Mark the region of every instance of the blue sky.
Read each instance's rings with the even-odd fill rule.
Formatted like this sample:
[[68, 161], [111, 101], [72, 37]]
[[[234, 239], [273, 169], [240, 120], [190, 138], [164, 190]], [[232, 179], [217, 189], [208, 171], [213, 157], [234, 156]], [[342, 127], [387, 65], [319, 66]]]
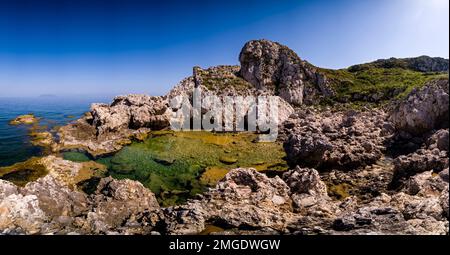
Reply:
[[266, 0], [232, 1], [165, 1], [160, 3], [149, 1], [46, 1], [0, 0], [0, 96], [34, 96], [44, 94], [69, 95], [112, 95], [130, 93], [164, 94], [181, 79], [191, 74], [193, 65], [205, 67], [223, 64], [238, 64], [238, 53], [247, 40], [263, 38], [281, 42], [296, 51], [300, 57], [318, 66], [332, 68], [343, 68], [350, 65], [390, 57], [406, 57], [424, 55], [449, 57], [449, 0], [362, 0], [270, 1]]

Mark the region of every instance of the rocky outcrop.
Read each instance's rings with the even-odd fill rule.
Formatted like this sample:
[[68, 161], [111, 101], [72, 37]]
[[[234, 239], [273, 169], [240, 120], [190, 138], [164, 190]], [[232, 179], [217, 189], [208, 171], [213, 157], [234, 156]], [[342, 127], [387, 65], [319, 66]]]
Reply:
[[296, 53], [287, 47], [278, 43], [265, 40], [254, 40], [246, 43], [241, 51], [239, 58], [241, 65], [241, 69], [240, 73], [244, 79], [251, 83], [259, 90], [265, 91], [279, 96], [288, 102], [295, 105], [302, 105], [305, 95], [309, 97], [314, 93], [314, 89], [326, 96], [330, 96], [333, 92], [331, 88], [327, 83], [327, 78], [311, 65], [301, 60]]
[[389, 119], [395, 126], [399, 135], [408, 139], [408, 134], [415, 136], [420, 135], [433, 129], [444, 128], [449, 128], [449, 84], [448, 79], [441, 79], [430, 82], [421, 89], [416, 89], [409, 94], [406, 100], [401, 102], [391, 111]]
[[292, 202], [289, 196], [289, 189], [285, 183], [278, 177], [274, 178], [269, 178], [253, 169], [235, 169], [227, 174], [225, 178], [214, 188], [202, 195], [201, 199], [190, 201], [186, 205], [165, 209], [167, 229], [168, 234], [194, 234], [204, 230], [206, 222], [221, 225], [228, 228], [240, 228], [263, 229], [268, 228], [280, 231], [286, 227], [289, 217], [292, 212]]
[[39, 120], [40, 119], [36, 117], [32, 114], [24, 114], [26, 115], [21, 115], [17, 117], [9, 122], [10, 125], [20, 125], [24, 124], [25, 125], [29, 125], [37, 123]]
[[296, 167], [295, 169], [287, 172], [283, 174], [283, 179], [286, 183], [290, 189], [291, 193], [291, 197], [295, 207], [295, 211], [300, 211], [318, 204], [323, 203], [330, 201], [330, 198], [328, 197], [327, 188], [325, 184], [322, 180], [317, 170], [313, 169]]
[[159, 206], [154, 195], [139, 182], [127, 180], [114, 180], [110, 177], [101, 179], [94, 194], [88, 195], [77, 185], [86, 179], [79, 176], [86, 176], [86, 167], [81, 163], [75, 163], [50, 156], [45, 159], [50, 165], [49, 174], [27, 184], [23, 187], [18, 187], [8, 181], [0, 180], [0, 233], [11, 234], [49, 234], [53, 233], [60, 234], [76, 233], [83, 234], [112, 234], [116, 233], [129, 234], [150, 234], [157, 226], [161, 220]]
[[392, 196], [383, 194], [379, 197], [370, 203], [365, 205], [353, 205], [355, 209], [342, 214], [335, 219], [332, 226], [336, 232], [330, 231], [334, 234], [350, 234], [357, 235], [366, 234], [387, 235], [391, 234], [424, 235], [445, 235], [448, 231], [448, 221], [442, 217], [442, 208], [439, 204], [439, 200], [435, 198], [411, 196], [403, 193], [399, 193]]
[[110, 105], [100, 104], [92, 104], [91, 111], [93, 118], [93, 125], [98, 129], [98, 135], [102, 135], [111, 132], [116, 132], [120, 130], [129, 128], [133, 129], [146, 128], [154, 129], [158, 130], [169, 126], [170, 111], [168, 111], [168, 105], [166, 101], [163, 97], [153, 97], [145, 95], [130, 95], [126, 96], [117, 96]]
[[[238, 124], [234, 112], [238, 111], [238, 105], [244, 112], [240, 113], [248, 117], [249, 110], [247, 109], [250, 105], [251, 101], [243, 101], [242, 105], [235, 101], [232, 105], [228, 105], [225, 100], [225, 97], [241, 97], [245, 100], [248, 97], [252, 97], [257, 102], [259, 96], [273, 96], [277, 98], [278, 104], [278, 125], [281, 125], [294, 111], [293, 107], [282, 98], [277, 96], [272, 92], [261, 89], [259, 89], [242, 78], [239, 73], [239, 66], [218, 66], [205, 69], [198, 67], [194, 67], [193, 72], [193, 76], [183, 80], [173, 89], [167, 95], [168, 101], [180, 98], [176, 101], [182, 102], [182, 97], [190, 103], [192, 107], [193, 101], [193, 92], [196, 88], [200, 89], [202, 104], [200, 112], [204, 114], [212, 109], [205, 106], [207, 96], [217, 96], [221, 103], [224, 107], [221, 111], [221, 116], [235, 126]], [[188, 109], [192, 117], [196, 110], [191, 107]], [[266, 109], [270, 109], [270, 103], [268, 100]], [[186, 120], [179, 118], [180, 123]], [[258, 112], [258, 107], [255, 108], [256, 112]]]
[[403, 178], [419, 173], [432, 170], [437, 173], [448, 167], [449, 165], [448, 151], [441, 151], [438, 149], [429, 150], [427, 149], [420, 149], [408, 155], [404, 155], [397, 157], [394, 161], [394, 175], [395, 173], [394, 180], [397, 181]]
[[0, 168], [0, 177], [5, 180], [8, 180], [20, 186], [24, 186], [29, 182], [35, 181], [39, 178], [48, 175], [52, 176], [65, 186], [72, 188], [82, 182], [94, 177], [103, 177], [106, 173], [106, 168], [105, 166], [92, 161], [88, 162], [78, 163], [62, 159], [62, 158], [51, 155], [46, 157], [38, 158], [34, 157], [24, 162], [21, 162], [8, 167]]
[[[381, 193], [372, 200], [363, 202], [354, 197], [349, 197], [341, 201], [332, 199], [327, 194], [327, 189], [316, 170], [303, 168], [297, 168], [284, 174], [282, 180], [277, 177], [269, 178], [251, 169], [237, 169], [232, 171], [213, 189], [194, 200], [189, 201], [186, 205], [165, 209], [166, 230], [168, 234], [179, 234], [198, 233], [204, 230], [209, 223], [222, 228], [223, 233], [262, 233], [329, 234], [444, 234], [448, 233], [448, 221], [445, 213], [449, 211], [445, 199], [448, 183], [437, 177], [430, 176], [426, 177], [427, 181], [418, 186], [420, 192], [413, 194], [407, 194], [402, 192], [392, 195]], [[424, 178], [417, 176], [418, 180]]]
[[163, 97], [154, 97], [142, 95], [117, 96], [110, 105], [104, 104], [93, 104], [90, 111], [86, 115], [75, 122], [60, 128], [58, 131], [59, 140], [53, 147], [53, 151], [57, 151], [75, 149], [80, 149], [84, 150], [95, 157], [115, 152], [121, 149], [125, 145], [130, 144], [132, 139], [141, 140], [151, 130], [158, 130], [168, 127], [171, 112], [166, 101]]
[[288, 159], [289, 163], [293, 166], [297, 165], [302, 166], [320, 168], [354, 168], [372, 164], [381, 157], [385, 140], [391, 135], [392, 129], [389, 123], [385, 121], [386, 117], [384, 112], [376, 110], [369, 112], [357, 112], [353, 111], [333, 113], [329, 111], [321, 112], [317, 112], [309, 109], [305, 111], [300, 111], [284, 123], [284, 134], [288, 134], [285, 141], [284, 146]]
[[110, 177], [101, 179], [97, 187], [97, 191], [89, 198], [92, 207], [91, 211], [87, 213], [87, 217], [83, 221], [82, 228], [89, 232], [98, 234], [103, 233], [108, 233], [147, 234], [151, 233], [157, 226], [161, 219], [160, 208], [158, 203], [154, 194], [140, 183], [135, 181], [127, 180], [115, 180]]

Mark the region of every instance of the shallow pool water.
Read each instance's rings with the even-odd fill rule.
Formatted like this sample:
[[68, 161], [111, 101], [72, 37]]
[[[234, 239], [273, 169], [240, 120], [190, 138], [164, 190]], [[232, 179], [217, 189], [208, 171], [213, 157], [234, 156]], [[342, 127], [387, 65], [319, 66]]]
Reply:
[[[253, 167], [261, 171], [282, 171], [287, 170], [287, 165], [284, 159], [285, 153], [280, 143], [264, 143], [256, 142], [258, 135], [249, 133], [231, 133], [219, 134], [208, 132], [182, 132], [161, 131], [152, 133], [148, 139], [143, 142], [134, 142], [112, 156], [95, 160], [107, 166], [111, 175], [116, 178], [127, 178], [139, 181], [154, 192], [163, 206], [183, 203], [186, 199], [204, 191], [208, 186], [212, 186], [226, 174], [231, 169], [239, 167]], [[78, 152], [65, 152], [64, 158], [75, 161], [85, 161], [90, 160], [87, 156]]]

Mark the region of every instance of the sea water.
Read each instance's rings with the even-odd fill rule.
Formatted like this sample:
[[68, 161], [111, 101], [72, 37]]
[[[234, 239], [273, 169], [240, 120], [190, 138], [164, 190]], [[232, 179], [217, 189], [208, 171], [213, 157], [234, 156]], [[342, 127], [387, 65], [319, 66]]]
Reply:
[[40, 156], [42, 153], [42, 149], [31, 144], [28, 134], [30, 129], [30, 125], [21, 125], [15, 126], [9, 125], [9, 121], [20, 115], [32, 113], [37, 117], [41, 118], [39, 125], [49, 130], [57, 126], [64, 125], [77, 119], [89, 110], [91, 102], [109, 102], [112, 98], [104, 97], [61, 97], [45, 96], [47, 97], [21, 98], [5, 98], [0, 97], [0, 166], [7, 166], [15, 163], [24, 161], [33, 156]]

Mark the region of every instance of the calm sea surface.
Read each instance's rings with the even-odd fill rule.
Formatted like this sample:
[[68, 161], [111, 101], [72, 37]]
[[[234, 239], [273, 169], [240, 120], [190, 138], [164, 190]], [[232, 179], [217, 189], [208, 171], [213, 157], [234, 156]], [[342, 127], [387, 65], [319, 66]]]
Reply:
[[69, 98], [51, 97], [21, 98], [0, 98], [0, 166], [5, 166], [24, 161], [32, 156], [38, 156], [42, 153], [41, 149], [30, 144], [28, 135], [30, 126], [23, 125], [17, 126], [12, 126], [8, 124], [10, 120], [20, 115], [32, 113], [37, 117], [41, 118], [40, 124], [50, 129], [55, 126], [64, 125], [80, 117], [85, 112], [89, 110], [91, 102], [110, 102], [111, 98], [103, 97], [89, 98], [73, 97]]

